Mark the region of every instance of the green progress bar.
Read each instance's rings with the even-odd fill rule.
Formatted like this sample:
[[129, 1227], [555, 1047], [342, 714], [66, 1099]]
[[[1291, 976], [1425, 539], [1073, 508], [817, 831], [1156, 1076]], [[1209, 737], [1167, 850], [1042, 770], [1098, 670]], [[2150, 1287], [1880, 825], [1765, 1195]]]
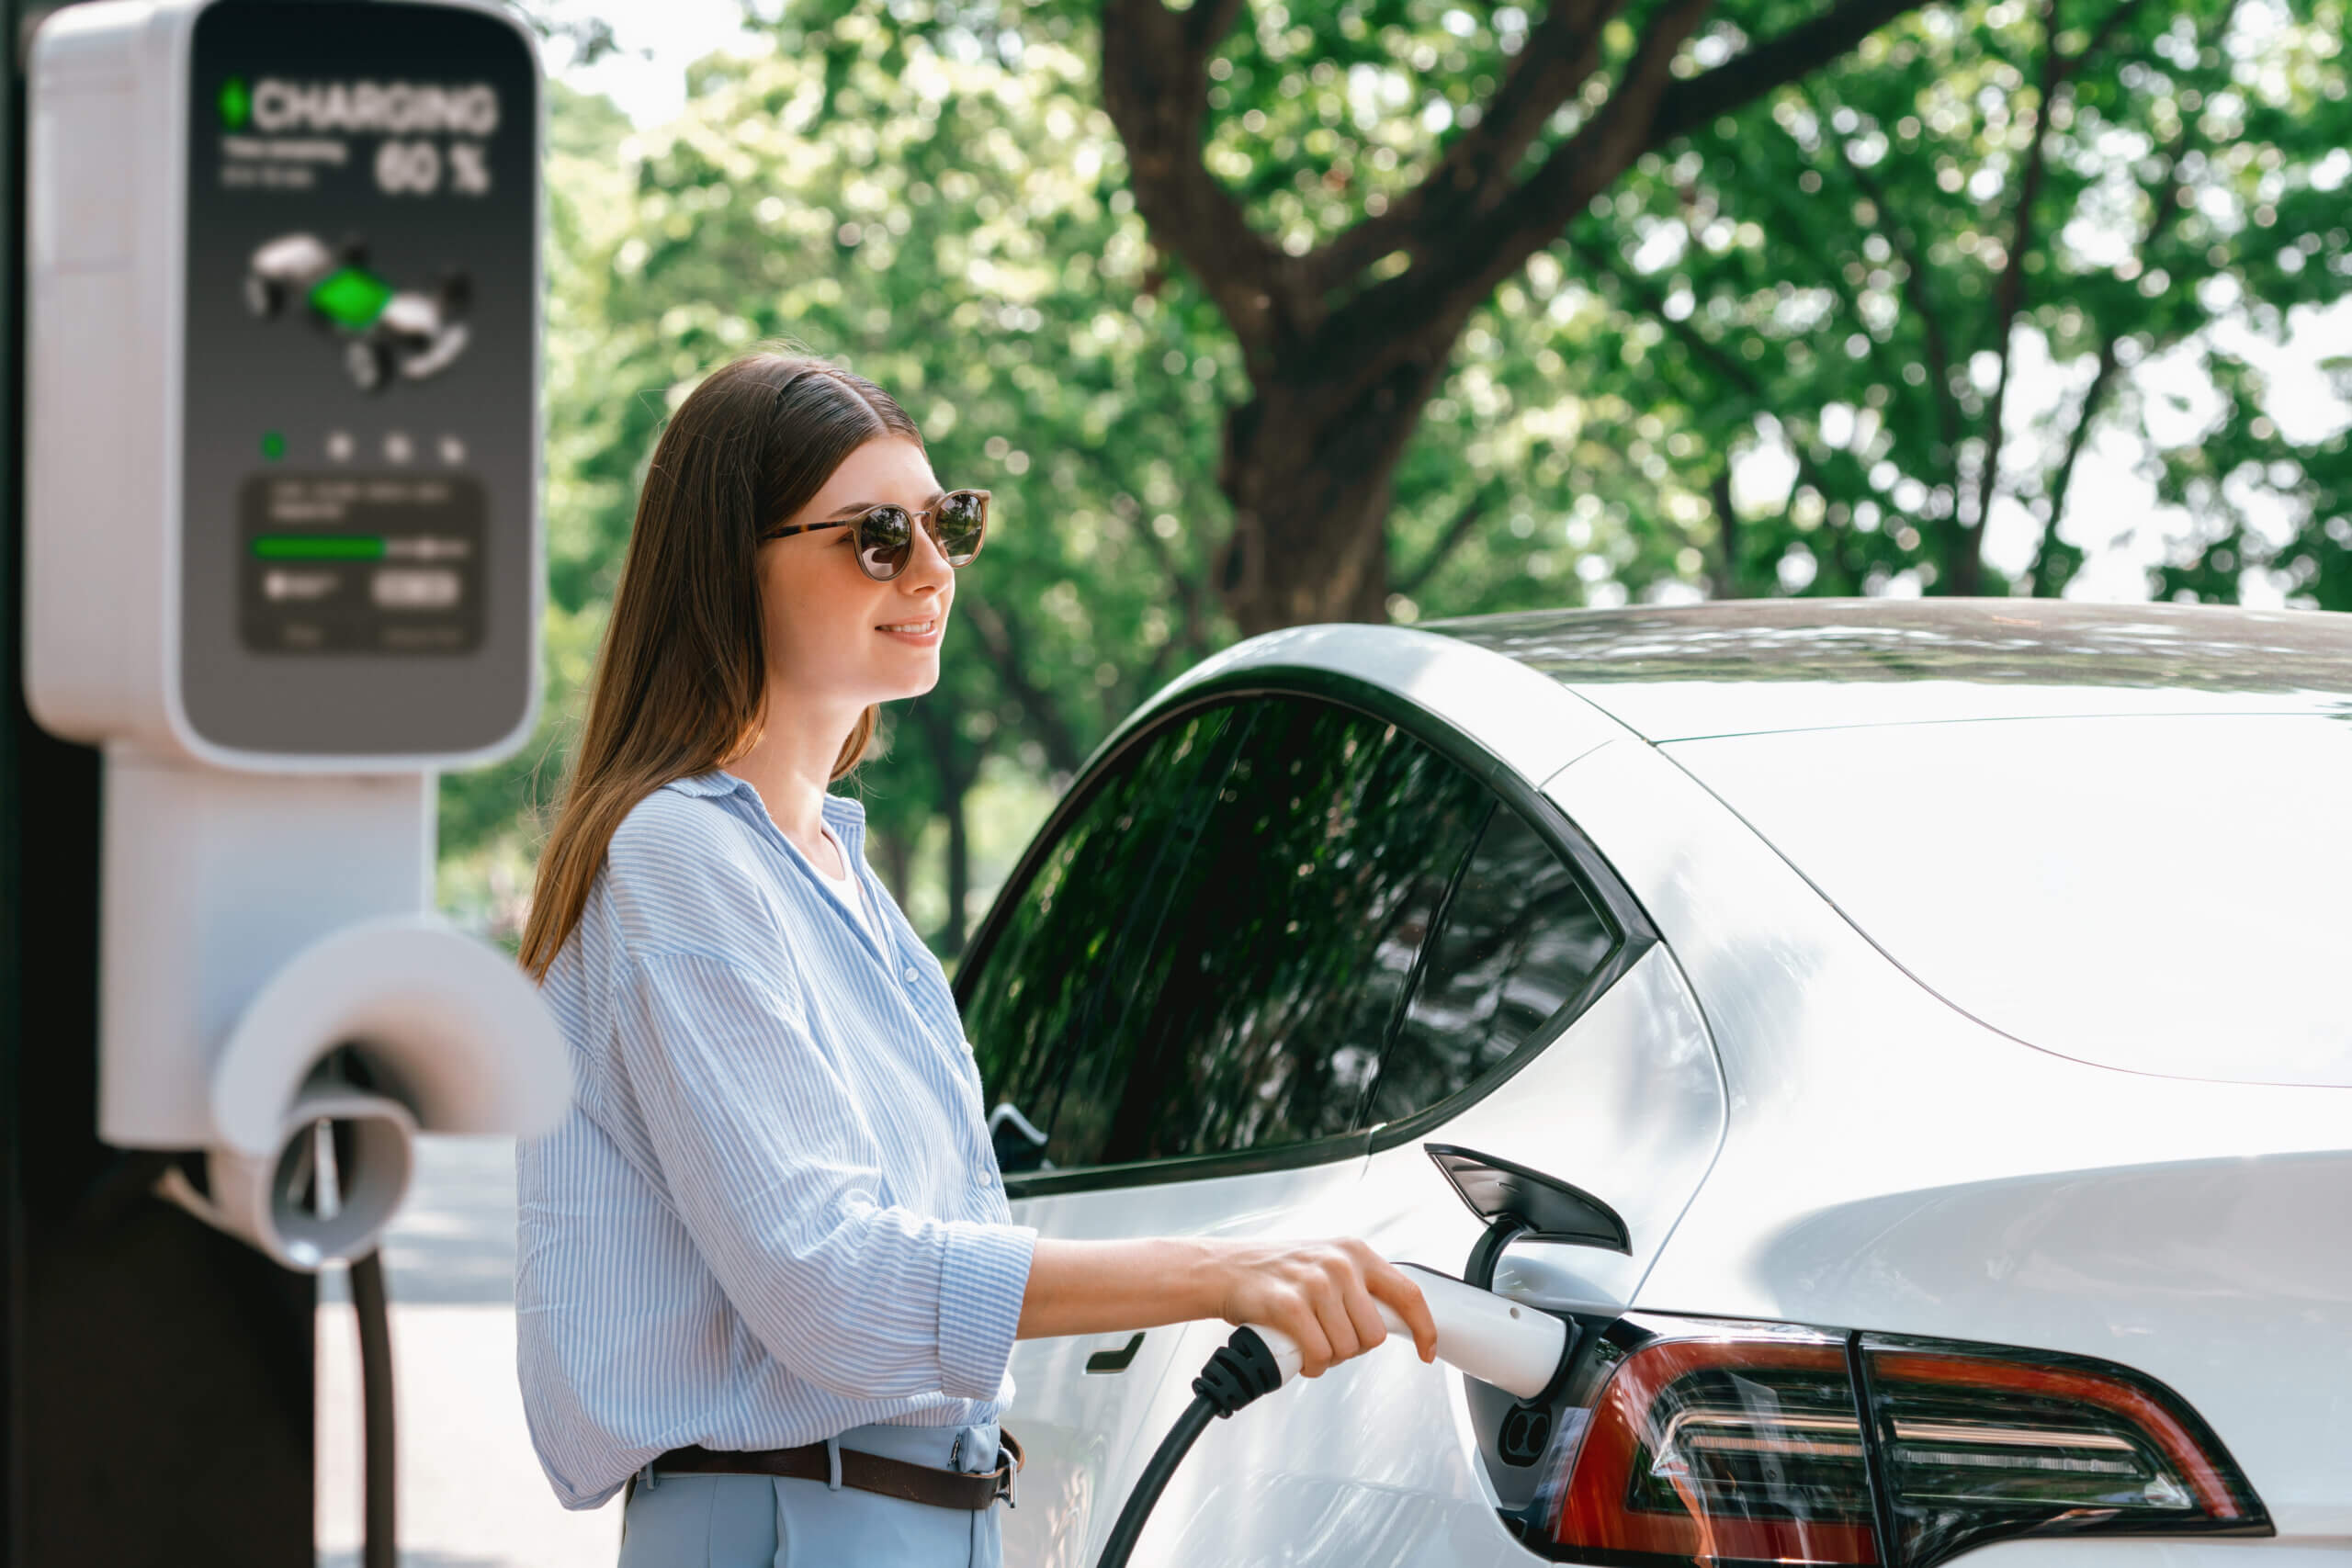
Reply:
[[382, 536], [260, 536], [253, 540], [253, 550], [259, 558], [274, 560], [369, 560], [384, 558], [387, 542]]

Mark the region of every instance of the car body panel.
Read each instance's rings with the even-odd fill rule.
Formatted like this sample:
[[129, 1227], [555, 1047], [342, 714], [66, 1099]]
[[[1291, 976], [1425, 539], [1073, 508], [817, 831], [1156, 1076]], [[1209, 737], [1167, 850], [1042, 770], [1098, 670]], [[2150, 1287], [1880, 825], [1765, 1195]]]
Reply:
[[2213, 1427], [2279, 1522], [2335, 1519], [2346, 1499], [2352, 1422], [2352, 1090], [2187, 1081], [2090, 1066], [2027, 1046], [1971, 1020], [1926, 991], [1871, 944], [1733, 813], [1656, 747], [1623, 741], [1585, 755], [1545, 791], [1590, 833], [1646, 908], [1698, 996], [1725, 1074], [1730, 1115], [1722, 1154], [1636, 1298], [1643, 1309], [1764, 1318], [2028, 1346], [2115, 1359], [2170, 1384]]
[[[1022, 1340], [1015, 1344], [1011, 1365], [1017, 1397], [1003, 1420], [1023, 1444], [1026, 1457], [1016, 1507], [1003, 1515], [1006, 1562], [1074, 1568], [1092, 1563], [1123, 1501], [1166, 1426], [1153, 1401], [1166, 1382], [1184, 1391], [1208, 1352], [1180, 1351], [1181, 1327], [1149, 1329], [1122, 1371], [1089, 1373], [1085, 1363], [1097, 1353], [1124, 1351], [1132, 1335], [1119, 1334]], [[1021, 1198], [1012, 1204], [1013, 1223], [1036, 1226], [1042, 1238], [1099, 1240], [1162, 1235], [1241, 1237], [1340, 1234], [1363, 1173], [1363, 1156], [1357, 1154], [1324, 1164], [1225, 1177]]]
[[2079, 714], [2342, 712], [2352, 706], [2352, 641], [2330, 616], [2211, 606], [2082, 604], [2048, 600], [1755, 600], [1603, 611], [1546, 611], [1430, 622], [1430, 630], [1502, 653], [1585, 697], [1651, 741], [1787, 729]]
[[[2100, 1065], [2187, 1077], [2352, 1088], [2352, 1013], [2343, 987], [2352, 922], [2342, 891], [2352, 885], [2352, 724], [2340, 715], [2176, 715], [2019, 719], [1995, 725], [1928, 724], [1733, 737], [1670, 743], [1662, 750], [1767, 840], [1883, 952], [1954, 1007], [2037, 1047]], [[2246, 1004], [2259, 995], [2260, 1025], [2252, 1024]]]
[[[1530, 1560], [1498, 1520], [1456, 1372], [1423, 1363], [1399, 1342], [1273, 1394], [1231, 1422], [1212, 1425], [1165, 1495], [1134, 1559], [1136, 1563], [1272, 1562], [1340, 1568], [1448, 1568], [1458, 1563], [1521, 1564]], [[1426, 1141], [1470, 1147], [1576, 1183], [1620, 1210], [1633, 1243], [1630, 1255], [1587, 1247], [1544, 1247], [1515, 1260], [1523, 1299], [1610, 1310], [1625, 1304], [1712, 1162], [1724, 1126], [1721, 1080], [1690, 989], [1665, 950], [1655, 946], [1502, 1087], [1430, 1134]], [[1418, 1141], [1374, 1154], [1351, 1191], [1333, 1194], [1321, 1228], [1304, 1223], [1297, 1235], [1360, 1235], [1384, 1255], [1458, 1275], [1485, 1225], [1459, 1201]], [[1152, 1402], [1146, 1434], [1164, 1432], [1191, 1399], [1189, 1379], [1230, 1330], [1206, 1322], [1184, 1327], [1171, 1376]]]
[[1115, 730], [1100, 750], [1106, 751], [1160, 710], [1204, 685], [1261, 674], [1273, 683], [1292, 671], [1327, 671], [1351, 677], [1398, 694], [1442, 723], [1461, 732], [1532, 785], [1584, 752], [1624, 731], [1588, 703], [1521, 663], [1456, 638], [1441, 637], [1407, 627], [1344, 624], [1289, 628], [1245, 640], [1197, 664], [1162, 688]]

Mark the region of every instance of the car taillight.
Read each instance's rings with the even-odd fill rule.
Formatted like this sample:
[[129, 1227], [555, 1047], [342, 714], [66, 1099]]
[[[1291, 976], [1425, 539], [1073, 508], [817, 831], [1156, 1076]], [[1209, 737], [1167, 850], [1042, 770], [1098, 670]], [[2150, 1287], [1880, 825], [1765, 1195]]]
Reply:
[[1989, 1539], [2036, 1533], [2268, 1531], [2263, 1509], [2211, 1431], [2174, 1395], [2143, 1376], [2109, 1363], [2006, 1348], [1852, 1334], [1764, 1323], [1634, 1316], [1613, 1325], [1577, 1385], [1589, 1394], [1560, 1421], [1536, 1522], [1553, 1558], [1614, 1564], [1716, 1565], [1729, 1562], [1924, 1568]]
[[1902, 1560], [1914, 1565], [1937, 1562], [1969, 1545], [1996, 1536], [2059, 1531], [2153, 1532], [2267, 1531], [2267, 1515], [2215, 1437], [2182, 1401], [2151, 1381], [2120, 1366], [2036, 1352], [1864, 1335], [1858, 1347]]

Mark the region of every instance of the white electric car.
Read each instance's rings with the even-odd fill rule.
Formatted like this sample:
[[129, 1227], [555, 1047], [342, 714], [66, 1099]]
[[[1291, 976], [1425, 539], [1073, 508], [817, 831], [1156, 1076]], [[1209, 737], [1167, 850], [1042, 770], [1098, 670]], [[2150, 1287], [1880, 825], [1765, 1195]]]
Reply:
[[[1106, 739], [1018, 864], [956, 976], [1019, 1218], [1051, 1236], [1352, 1235], [1569, 1319], [1574, 1356], [1555, 1387], [1525, 1404], [1391, 1345], [1270, 1396], [1204, 1434], [1144, 1531], [1135, 1562], [1193, 1565], [1824, 1564], [1926, 1568], [1964, 1552], [1985, 1568], [2283, 1568], [2352, 1561], [2352, 619], [2321, 615], [2007, 601], [1811, 601], [1516, 615], [1404, 627], [1312, 626], [1250, 638], [1179, 678]], [[1005, 1536], [1011, 1563], [1088, 1565], [1225, 1325], [1020, 1344], [1008, 1422], [1030, 1453]]]

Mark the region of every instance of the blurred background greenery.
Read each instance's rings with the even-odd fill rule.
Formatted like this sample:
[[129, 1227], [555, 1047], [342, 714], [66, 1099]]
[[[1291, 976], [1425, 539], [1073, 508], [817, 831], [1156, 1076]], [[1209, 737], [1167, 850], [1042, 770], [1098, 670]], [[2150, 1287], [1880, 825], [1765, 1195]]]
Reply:
[[1283, 625], [1764, 594], [2077, 594], [2352, 608], [2352, 139], [2344, 0], [1566, 0], [1549, 10], [1459, 0], [752, 0], [723, 48], [690, 63], [676, 112], [635, 118], [590, 86], [637, 22], [551, 3], [547, 347], [548, 663], [540, 731], [509, 764], [442, 781], [440, 898], [453, 917], [512, 946], [625, 547], [637, 485], [660, 423], [703, 373], [756, 342], [788, 339], [876, 379], [919, 421], [943, 481], [993, 489], [997, 528], [959, 592], [933, 694], [886, 707], [882, 742], [845, 787], [867, 805], [870, 861], [948, 964], [1051, 804], [1116, 720], [1178, 672], [1244, 634]]

